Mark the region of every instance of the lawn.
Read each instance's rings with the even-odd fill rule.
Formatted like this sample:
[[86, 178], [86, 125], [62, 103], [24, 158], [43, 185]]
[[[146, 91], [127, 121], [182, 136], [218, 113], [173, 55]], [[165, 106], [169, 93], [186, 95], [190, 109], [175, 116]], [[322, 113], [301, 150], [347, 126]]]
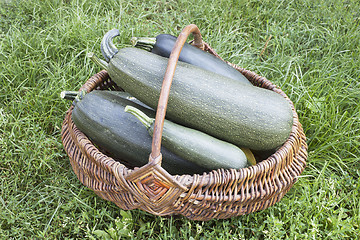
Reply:
[[[360, 129], [360, 2], [356, 0], [323, 0], [275, 1], [235, 0], [218, 1], [200, 0], [195, 2], [187, 0], [112, 1], [78, 0], [41, 0], [25, 1], [7, 0], [0, 2], [0, 227], [0, 239], [117, 239], [121, 238], [144, 239], [360, 239]], [[81, 184], [74, 174], [61, 142], [61, 127], [65, 112], [71, 106], [70, 102], [60, 99], [59, 95], [62, 90], [77, 90], [86, 80], [100, 69], [85, 56], [89, 52], [94, 52], [100, 57], [100, 43], [104, 33], [113, 28], [120, 28], [120, 36], [114, 40], [118, 48], [129, 46], [131, 36], [155, 36], [161, 33], [179, 34], [182, 28], [191, 23], [198, 25], [204, 39], [226, 60], [257, 73], [281, 87], [294, 103], [305, 132], [309, 149], [306, 169], [296, 183], [280, 202], [262, 211], [225, 220], [212, 220], [207, 222], [193, 221], [178, 216], [170, 217], [157, 217], [139, 210], [123, 211], [110, 202], [103, 200]]]

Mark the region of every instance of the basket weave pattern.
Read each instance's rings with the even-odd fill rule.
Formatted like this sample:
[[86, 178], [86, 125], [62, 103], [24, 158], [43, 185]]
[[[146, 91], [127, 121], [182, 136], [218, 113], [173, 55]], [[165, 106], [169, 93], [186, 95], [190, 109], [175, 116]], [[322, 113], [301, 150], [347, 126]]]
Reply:
[[[71, 118], [73, 105], [66, 113], [62, 128], [62, 141], [69, 158], [74, 172], [80, 181], [103, 199], [111, 201], [123, 210], [140, 209], [156, 215], [167, 215], [180, 214], [190, 219], [206, 221], [212, 219], [222, 219], [250, 213], [256, 211], [263, 210], [279, 201], [289, 190], [293, 185], [306, 166], [307, 152], [306, 138], [292, 102], [282, 90], [265, 78], [250, 71], [229, 63], [246, 77], [253, 85], [274, 91], [286, 98], [292, 108], [293, 114], [293, 126], [290, 136], [283, 146], [268, 158], [251, 167], [240, 169], [221, 169], [201, 174], [172, 176], [174, 181], [169, 181], [161, 167], [157, 170], [145, 174], [140, 179], [127, 179], [133, 170], [125, 166], [122, 162], [116, 161], [103, 153], [76, 127]], [[80, 90], [84, 89], [89, 92], [95, 89], [106, 90], [121, 90], [109, 77], [106, 71], [101, 71], [93, 76], [84, 84]], [[204, 43], [205, 50], [219, 57], [216, 53], [208, 44]]]

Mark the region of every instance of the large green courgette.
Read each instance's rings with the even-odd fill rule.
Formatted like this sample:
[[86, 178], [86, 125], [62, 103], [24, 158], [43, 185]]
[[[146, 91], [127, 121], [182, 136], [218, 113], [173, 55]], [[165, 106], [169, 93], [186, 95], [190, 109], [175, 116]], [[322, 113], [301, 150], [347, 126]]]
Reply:
[[[125, 106], [129, 105], [140, 109], [151, 116], [155, 116], [155, 112], [148, 107], [132, 97], [128, 93], [116, 91], [95, 90], [88, 93], [74, 101], [75, 106], [72, 113], [72, 119], [77, 127], [86, 135], [101, 149], [105, 151], [107, 155], [116, 159], [124, 160], [134, 167], [139, 167], [145, 165], [148, 161], [151, 150], [152, 138], [135, 116], [124, 112]], [[200, 173], [211, 170], [188, 161], [174, 154], [163, 147], [161, 150], [163, 157], [162, 165], [170, 174], [189, 174]]]
[[[227, 169], [231, 168], [238, 169], [248, 166], [246, 155], [241, 149], [234, 145], [224, 141], [219, 140], [211, 136], [197, 130], [191, 129], [172, 122], [165, 119], [164, 122], [162, 136], [162, 145], [172, 152], [185, 159], [201, 166], [213, 169], [218, 169], [222, 168]], [[155, 119], [148, 116], [137, 108], [130, 106], [126, 106], [124, 111], [130, 113], [137, 117], [149, 131], [150, 136], [153, 136], [154, 126]]]
[[[166, 115], [169, 120], [204, 132], [217, 138], [234, 144], [240, 147], [244, 147], [256, 150], [268, 150], [281, 146], [289, 136], [292, 128], [293, 114], [289, 102], [279, 94], [263, 88], [246, 85], [232, 79], [221, 76], [183, 62], [178, 62], [170, 92]], [[111, 79], [128, 92], [152, 108], [156, 108], [168, 59], [137, 48], [122, 48], [116, 54], [108, 56], [110, 60], [106, 67]], [[113, 48], [111, 52], [116, 53]]]

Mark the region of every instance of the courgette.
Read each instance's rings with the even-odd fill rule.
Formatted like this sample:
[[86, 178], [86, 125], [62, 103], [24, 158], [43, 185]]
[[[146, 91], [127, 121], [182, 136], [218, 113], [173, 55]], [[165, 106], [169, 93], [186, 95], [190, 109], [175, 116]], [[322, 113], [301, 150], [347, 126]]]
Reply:
[[[127, 93], [118, 91], [95, 90], [77, 98], [74, 102], [75, 107], [72, 112], [72, 119], [79, 130], [83, 132], [90, 140], [108, 155], [113, 158], [127, 161], [132, 167], [139, 167], [145, 165], [148, 161], [151, 150], [152, 139], [137, 118], [130, 114], [124, 112], [125, 106], [129, 105], [142, 110], [151, 116], [155, 116], [154, 111]], [[163, 156], [162, 167], [172, 174], [187, 174], [202, 173], [211, 169], [205, 167], [201, 167], [174, 154], [163, 147], [161, 150]], [[68, 93], [64, 96], [70, 96]]]
[[[239, 81], [247, 84], [251, 85], [247, 78], [238, 71], [225, 62], [211, 54], [187, 43], [185, 43], [180, 53], [179, 60], [199, 67], [207, 70]], [[131, 41], [134, 46], [151, 52], [164, 57], [169, 57], [177, 39], [175, 36], [168, 34], [160, 34], [155, 38], [137, 37], [133, 37]]]
[[[288, 138], [292, 129], [293, 117], [291, 106], [285, 98], [273, 91], [243, 83], [205, 70], [190, 64], [178, 62], [171, 88], [166, 115], [168, 119], [179, 124], [199, 130], [220, 139], [231, 143], [237, 146], [257, 150], [266, 150], [275, 148], [282, 145]], [[106, 68], [112, 80], [128, 92], [146, 104], [155, 109], [157, 105], [164, 75], [168, 59], [137, 48], [129, 47], [118, 50], [116, 54], [107, 56], [110, 60]]]
[[[222, 168], [227, 169], [231, 168], [238, 169], [246, 167], [248, 165], [245, 153], [239, 148], [232, 144], [217, 139], [197, 130], [182, 126], [165, 119], [164, 122], [162, 136], [162, 145], [172, 152], [186, 160], [190, 161], [203, 167], [207, 167], [213, 169], [218, 169]], [[151, 136], [153, 136], [154, 126], [155, 119], [148, 116], [137, 108], [130, 106], [126, 106], [124, 111], [130, 113], [137, 117], [146, 128]]]

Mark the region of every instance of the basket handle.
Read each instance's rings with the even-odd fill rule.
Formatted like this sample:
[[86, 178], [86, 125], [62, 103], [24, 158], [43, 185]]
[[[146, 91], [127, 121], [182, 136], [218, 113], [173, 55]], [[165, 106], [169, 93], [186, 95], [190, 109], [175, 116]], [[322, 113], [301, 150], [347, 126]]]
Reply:
[[161, 141], [164, 122], [167, 106], [170, 90], [176, 67], [181, 51], [190, 33], [192, 33], [194, 37], [194, 45], [202, 49], [204, 45], [202, 39], [199, 28], [194, 24], [192, 24], [185, 27], [179, 35], [169, 57], [168, 64], [165, 73], [161, 90], [157, 108], [154, 126], [153, 138], [152, 143], [152, 151], [150, 155], [149, 162], [154, 161], [162, 155], [160, 151], [161, 147]]
[[161, 149], [161, 141], [164, 122], [171, 85], [180, 53], [189, 35], [192, 33], [194, 37], [192, 45], [193, 45], [204, 50], [204, 44], [201, 36], [200, 31], [196, 25], [190, 24], [184, 28], [178, 37], [170, 55], [164, 77], [161, 90], [156, 113], [152, 143], [152, 151], [149, 157], [149, 162], [143, 166], [130, 171], [125, 178], [132, 183], [129, 189], [135, 195], [137, 199], [146, 204], [151, 204], [152, 208], [155, 209], [171, 205], [171, 201], [168, 200], [180, 195], [180, 194], [188, 189], [182, 182], [178, 180], [161, 167], [162, 158]]

